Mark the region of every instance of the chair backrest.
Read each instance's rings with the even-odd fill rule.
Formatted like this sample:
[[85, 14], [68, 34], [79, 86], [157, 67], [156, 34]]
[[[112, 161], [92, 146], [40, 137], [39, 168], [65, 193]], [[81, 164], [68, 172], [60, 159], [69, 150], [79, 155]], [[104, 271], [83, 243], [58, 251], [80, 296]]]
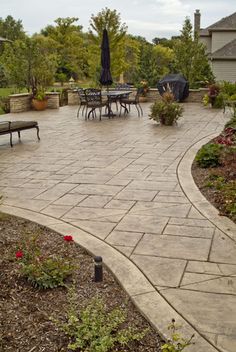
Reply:
[[126, 83], [117, 83], [115, 87], [116, 90], [129, 90], [130, 88], [130, 86]]
[[102, 100], [101, 90], [100, 89], [92, 88], [88, 88], [84, 90], [85, 96], [85, 98], [87, 103], [90, 102], [96, 101], [97, 102], [101, 102]]
[[85, 93], [83, 88], [77, 88], [77, 90], [79, 97], [81, 103], [82, 103], [86, 102]]
[[139, 104], [139, 98], [141, 94], [142, 96], [143, 90], [142, 88], [137, 88], [136, 93], [134, 98], [137, 104], [138, 102]]

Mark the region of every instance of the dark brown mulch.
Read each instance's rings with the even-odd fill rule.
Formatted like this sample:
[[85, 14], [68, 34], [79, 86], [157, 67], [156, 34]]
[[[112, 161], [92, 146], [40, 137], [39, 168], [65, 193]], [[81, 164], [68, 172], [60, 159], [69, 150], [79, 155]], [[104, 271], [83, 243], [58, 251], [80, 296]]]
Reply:
[[[236, 155], [224, 153], [221, 159], [221, 165], [217, 167], [211, 168], [200, 168], [194, 160], [192, 167], [192, 174], [195, 182], [198, 187], [207, 200], [215, 206], [219, 211], [219, 215], [223, 215], [228, 217], [236, 223], [236, 212], [232, 213], [229, 209], [229, 204], [233, 205], [234, 203], [236, 209], [236, 187], [235, 189], [236, 181]], [[214, 176], [223, 177], [225, 185], [233, 185], [234, 190], [228, 195], [225, 186], [221, 189], [217, 189], [217, 187], [209, 187], [209, 182], [212, 178], [212, 174]]]
[[161, 339], [156, 332], [139, 313], [109, 271], [104, 268], [104, 279], [102, 283], [93, 283], [94, 267], [93, 258], [75, 243], [64, 241], [62, 236], [46, 228], [22, 219], [0, 213], [0, 280], [1, 284], [0, 291], [0, 352], [49, 352], [68, 351], [67, 347], [69, 340], [52, 322], [49, 317], [64, 318], [67, 306], [67, 291], [64, 287], [54, 289], [40, 290], [32, 287], [30, 283], [19, 275], [19, 264], [15, 257], [16, 250], [23, 237], [33, 234], [38, 234], [42, 235], [40, 239], [43, 253], [50, 253], [55, 250], [58, 255], [65, 253], [65, 245], [79, 264], [79, 268], [74, 272], [73, 277], [68, 284], [75, 280], [78, 297], [78, 302], [80, 309], [86, 305], [86, 301], [96, 296], [103, 298], [108, 309], [118, 306], [127, 309], [127, 321], [126, 326], [134, 325], [141, 331], [149, 327], [150, 331], [141, 342], [132, 342], [128, 348], [118, 348], [112, 351], [160, 352]]

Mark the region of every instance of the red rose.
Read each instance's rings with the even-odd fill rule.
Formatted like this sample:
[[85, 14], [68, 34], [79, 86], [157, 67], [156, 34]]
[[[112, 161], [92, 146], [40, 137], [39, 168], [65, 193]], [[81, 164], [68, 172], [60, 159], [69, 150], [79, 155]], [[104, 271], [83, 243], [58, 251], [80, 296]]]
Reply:
[[70, 242], [68, 241], [73, 241], [73, 237], [69, 235], [65, 236], [64, 235], [64, 240]]
[[17, 251], [15, 255], [16, 255], [16, 258], [22, 258], [23, 256], [23, 252], [19, 250], [20, 251]]

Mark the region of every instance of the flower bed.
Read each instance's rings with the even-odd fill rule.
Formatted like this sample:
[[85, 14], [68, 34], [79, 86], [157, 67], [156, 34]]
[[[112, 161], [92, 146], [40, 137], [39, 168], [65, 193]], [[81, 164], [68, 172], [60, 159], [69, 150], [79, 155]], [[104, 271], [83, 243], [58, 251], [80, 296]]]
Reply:
[[192, 172], [195, 182], [205, 197], [219, 210], [219, 214], [227, 216], [236, 223], [236, 119], [234, 116], [226, 125], [221, 134], [210, 142], [201, 148], [198, 153], [192, 167]]

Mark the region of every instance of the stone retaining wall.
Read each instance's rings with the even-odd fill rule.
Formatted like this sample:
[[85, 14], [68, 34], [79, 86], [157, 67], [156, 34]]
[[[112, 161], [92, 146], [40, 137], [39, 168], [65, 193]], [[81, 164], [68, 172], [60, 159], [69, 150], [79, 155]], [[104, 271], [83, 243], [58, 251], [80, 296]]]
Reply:
[[78, 105], [79, 103], [79, 97], [78, 92], [73, 90], [69, 90], [68, 93], [68, 105]]
[[[202, 101], [203, 96], [207, 93], [208, 89], [206, 88], [202, 88], [198, 89], [190, 89], [189, 96], [185, 101], [186, 102], [196, 102], [201, 103]], [[161, 97], [157, 89], [153, 88], [150, 88], [147, 94], [147, 101], [149, 102], [153, 102], [161, 99]], [[78, 105], [79, 101], [79, 99], [77, 91], [76, 91], [70, 90], [72, 91], [68, 91], [68, 105]], [[129, 89], [133, 91], [137, 90], [135, 88], [134, 88]]]
[[14, 94], [9, 96], [10, 100], [10, 111], [11, 113], [15, 113], [29, 111], [31, 108], [31, 101], [32, 95], [29, 93], [26, 93], [22, 94]]
[[48, 104], [47, 108], [51, 109], [55, 109], [59, 108], [60, 102], [60, 93], [58, 92], [50, 92], [46, 93], [47, 95], [48, 100]]
[[[10, 112], [13, 113], [23, 112], [31, 110], [31, 104], [32, 94], [30, 93], [24, 93], [22, 94], [14, 94], [9, 96], [10, 100]], [[48, 98], [48, 104], [47, 108], [51, 109], [55, 109], [59, 108], [59, 101], [60, 93], [58, 92], [48, 92], [46, 94]]]
[[[19, 94], [10, 95], [10, 112], [13, 113], [22, 112], [31, 110], [31, 101], [32, 95], [29, 93], [25, 93]], [[196, 102], [201, 103], [203, 96], [207, 93], [207, 88], [203, 88], [199, 89], [191, 90], [189, 96], [184, 102]], [[60, 92], [47, 92], [48, 100], [48, 109], [55, 109], [59, 108], [59, 102]], [[68, 105], [78, 105], [79, 101], [79, 97], [77, 91], [69, 90], [68, 93]], [[160, 95], [157, 89], [151, 87], [147, 94], [147, 102], [153, 102], [158, 99], [160, 99]], [[135, 91], [134, 87], [130, 89]]]

